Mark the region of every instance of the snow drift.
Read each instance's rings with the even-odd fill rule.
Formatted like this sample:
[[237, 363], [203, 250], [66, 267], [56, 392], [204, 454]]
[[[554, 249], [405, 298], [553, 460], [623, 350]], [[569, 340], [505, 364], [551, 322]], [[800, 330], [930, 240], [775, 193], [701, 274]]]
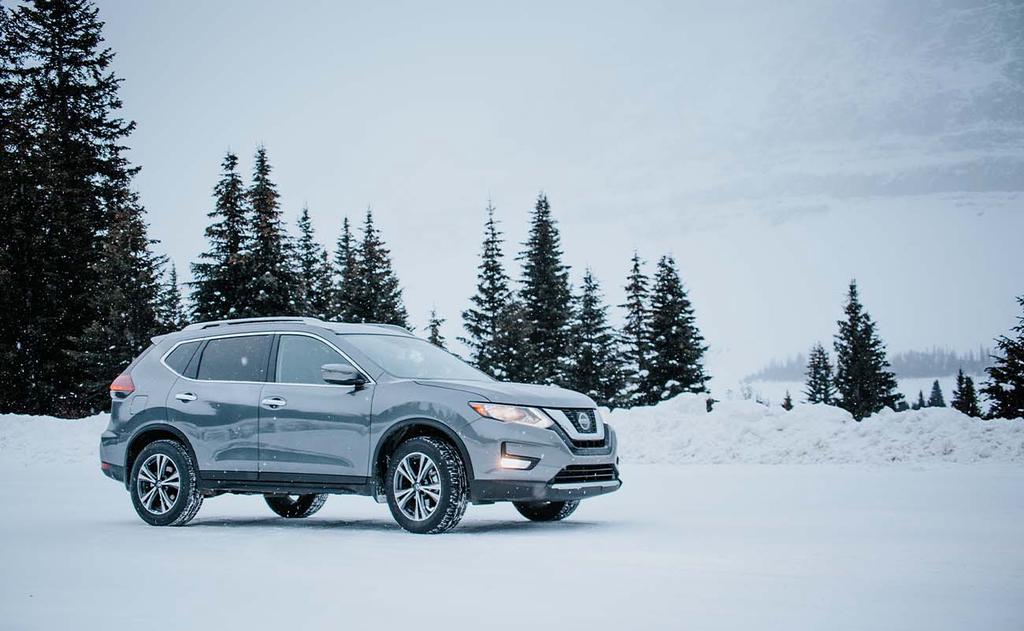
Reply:
[[[865, 463], [872, 464], [941, 462], [964, 463], [993, 462], [1008, 463], [1024, 462], [1024, 420], [984, 421], [968, 417], [950, 408], [934, 408], [898, 413], [886, 411], [857, 423], [845, 410], [825, 405], [799, 405], [789, 412], [750, 401], [721, 401], [708, 414], [703, 396], [684, 394], [653, 406], [604, 413], [619, 435], [621, 459], [628, 463], [685, 464], [743, 463], [755, 464]], [[107, 423], [106, 414], [75, 420], [0, 414], [0, 462], [25, 466], [42, 463], [98, 463], [98, 440]]]
[[75, 464], [87, 461], [99, 467], [98, 447], [101, 434], [109, 423], [109, 414], [102, 414], [75, 420], [69, 420], [43, 416], [32, 416], [5, 414], [0, 416], [0, 463], [27, 466], [39, 464]]
[[709, 414], [703, 396], [684, 394], [654, 406], [606, 412], [606, 418], [615, 428], [619, 436], [621, 457], [624, 461], [646, 463], [743, 463], [760, 464], [960, 462], [1024, 462], [1024, 423], [1021, 419], [988, 421], [971, 418], [951, 408], [932, 408], [898, 413], [887, 410], [857, 423], [846, 410], [824, 405], [799, 405], [789, 412], [777, 407], [770, 408], [752, 401], [720, 401]]

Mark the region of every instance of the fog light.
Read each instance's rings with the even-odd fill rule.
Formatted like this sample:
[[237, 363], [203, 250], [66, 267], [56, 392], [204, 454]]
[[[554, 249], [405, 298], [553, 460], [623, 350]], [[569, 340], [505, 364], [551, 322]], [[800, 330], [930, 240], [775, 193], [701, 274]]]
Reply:
[[533, 460], [524, 458], [520, 458], [508, 455], [504, 455], [500, 460], [500, 466], [505, 469], [525, 470], [531, 468], [533, 464]]

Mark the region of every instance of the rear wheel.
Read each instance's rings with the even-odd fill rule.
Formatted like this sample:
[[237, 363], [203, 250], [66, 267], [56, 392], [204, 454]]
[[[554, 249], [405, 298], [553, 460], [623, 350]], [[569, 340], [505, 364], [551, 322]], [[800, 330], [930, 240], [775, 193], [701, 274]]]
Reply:
[[265, 500], [269, 507], [276, 513], [282, 517], [289, 518], [303, 518], [313, 515], [323, 506], [327, 498], [327, 494], [308, 494], [304, 495], [266, 495]]
[[423, 436], [410, 439], [402, 443], [391, 456], [385, 481], [387, 500], [394, 519], [405, 529], [416, 534], [435, 534], [444, 532], [456, 526], [464, 514], [467, 502], [467, 487], [465, 467], [456, 449], [446, 442], [432, 437]]
[[146, 446], [135, 460], [131, 473], [130, 493], [134, 507], [141, 518], [152, 526], [180, 526], [189, 522], [199, 510], [203, 499], [197, 484], [196, 467], [187, 449], [177, 441], [164, 439], [155, 441]]
[[579, 504], [579, 500], [570, 500], [572, 501], [549, 502], [514, 502], [515, 507], [521, 515], [532, 521], [542, 522], [559, 521], [568, 517], [576, 510]]

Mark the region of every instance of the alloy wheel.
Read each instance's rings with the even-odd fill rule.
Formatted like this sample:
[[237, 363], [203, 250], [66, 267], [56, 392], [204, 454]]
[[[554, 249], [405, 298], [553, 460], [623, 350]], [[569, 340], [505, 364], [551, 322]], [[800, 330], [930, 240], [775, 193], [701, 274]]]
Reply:
[[137, 478], [137, 487], [139, 500], [145, 509], [152, 514], [161, 515], [171, 510], [179, 495], [181, 482], [179, 472], [172, 459], [166, 455], [158, 453], [152, 455], [145, 460], [139, 470]]
[[404, 516], [411, 520], [419, 522], [428, 519], [437, 510], [441, 495], [441, 486], [438, 468], [432, 459], [422, 452], [414, 452], [407, 455], [401, 460], [396, 468], [393, 483], [393, 488], [395, 503]]

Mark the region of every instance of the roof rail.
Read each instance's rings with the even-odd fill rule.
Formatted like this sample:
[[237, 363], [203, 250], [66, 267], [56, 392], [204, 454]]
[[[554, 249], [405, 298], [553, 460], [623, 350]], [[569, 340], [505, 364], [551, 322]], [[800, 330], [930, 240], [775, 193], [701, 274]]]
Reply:
[[233, 319], [214, 321], [200, 322], [187, 325], [183, 330], [187, 331], [194, 330], [198, 330], [222, 326], [256, 323], [287, 322], [291, 322], [315, 325], [320, 324], [324, 324], [322, 320], [310, 317], [298, 317], [279, 316], [275, 317], [264, 317]]
[[413, 334], [407, 329], [399, 325], [390, 324], [382, 323], [365, 323], [368, 325], [387, 329], [392, 330], [403, 333], [409, 335]]

